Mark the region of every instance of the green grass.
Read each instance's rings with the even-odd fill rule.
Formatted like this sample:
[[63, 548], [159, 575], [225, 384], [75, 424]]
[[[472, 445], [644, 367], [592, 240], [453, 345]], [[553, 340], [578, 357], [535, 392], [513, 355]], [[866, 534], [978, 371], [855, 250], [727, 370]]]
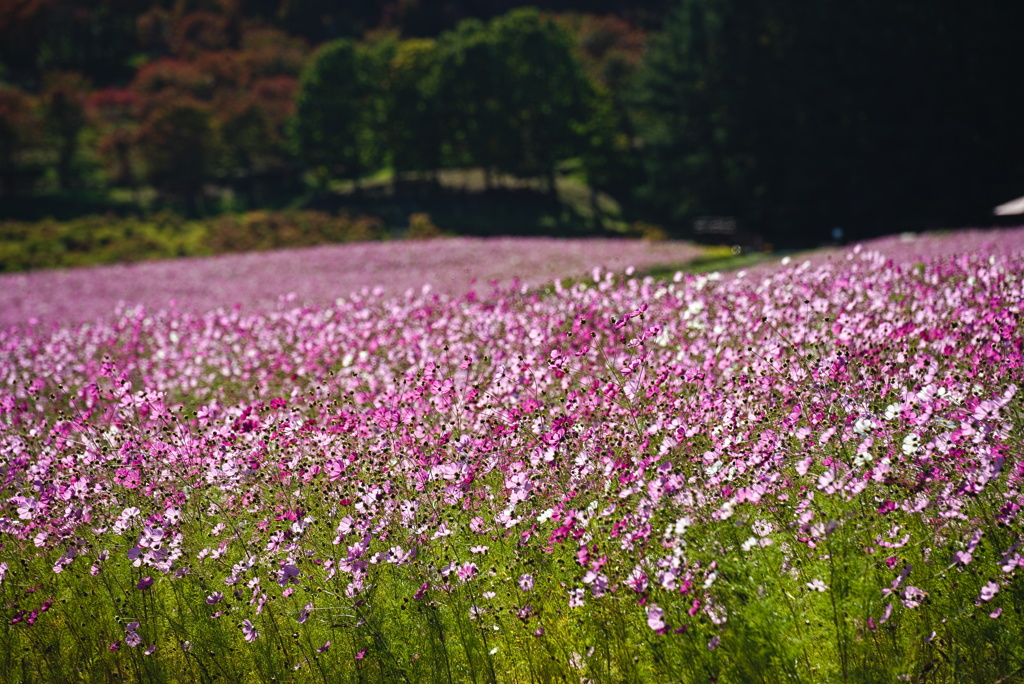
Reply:
[[747, 252], [735, 253], [731, 247], [714, 246], [706, 248], [703, 254], [686, 263], [657, 265], [643, 269], [639, 275], [654, 277], [659, 280], [668, 279], [678, 272], [693, 274], [708, 273], [718, 271], [732, 271], [750, 267], [765, 262], [771, 261], [781, 257], [777, 254], [766, 252]]

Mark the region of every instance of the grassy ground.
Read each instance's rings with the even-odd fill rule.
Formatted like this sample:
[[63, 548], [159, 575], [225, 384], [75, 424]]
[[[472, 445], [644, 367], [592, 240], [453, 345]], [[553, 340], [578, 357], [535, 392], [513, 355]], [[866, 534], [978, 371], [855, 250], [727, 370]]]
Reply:
[[651, 276], [657, 279], [666, 279], [678, 272], [694, 274], [718, 271], [728, 271], [741, 269], [778, 259], [781, 255], [769, 252], [743, 251], [730, 246], [708, 246], [702, 255], [686, 263], [658, 265], [641, 270], [641, 274]]
[[575, 177], [559, 176], [556, 182], [557, 199], [548, 194], [539, 179], [526, 179], [496, 174], [489, 189], [481, 169], [444, 169], [432, 179], [412, 173], [395, 186], [393, 174], [386, 171], [356, 184], [350, 181], [332, 183], [329, 195], [310, 198], [304, 206], [333, 211], [343, 207], [381, 217], [387, 226], [404, 227], [410, 214], [427, 213], [443, 231], [458, 235], [549, 235], [571, 237], [591, 235], [623, 235], [633, 226], [623, 215], [622, 208], [615, 199], [604, 193], [591, 194], [589, 187]]
[[619, 237], [667, 237], [658, 227], [627, 222], [617, 201], [602, 192], [594, 194], [578, 179], [561, 175], [557, 182], [557, 199], [544, 191], [539, 180], [497, 175], [488, 189], [481, 169], [450, 169], [439, 172], [435, 180], [411, 176], [396, 185], [389, 170], [359, 182], [334, 182], [327, 193], [298, 195], [271, 210], [243, 211], [229, 194], [203, 204], [209, 216], [186, 218], [170, 209], [159, 210], [151, 191], [112, 191], [105, 195], [83, 191], [38, 198], [23, 198], [5, 206], [5, 216], [36, 216], [37, 220], [0, 220], [0, 272], [154, 259], [365, 240], [437, 237], [441, 235], [496, 236]]

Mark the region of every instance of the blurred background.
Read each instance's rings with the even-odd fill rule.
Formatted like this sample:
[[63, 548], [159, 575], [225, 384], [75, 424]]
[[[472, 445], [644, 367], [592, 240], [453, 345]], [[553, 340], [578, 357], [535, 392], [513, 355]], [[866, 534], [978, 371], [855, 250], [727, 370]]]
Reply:
[[994, 216], [993, 209], [1024, 194], [1024, 58], [1020, 46], [1024, 4], [1016, 0], [862, 0], [810, 3], [793, 0], [554, 0], [525, 6], [505, 0], [0, 0], [0, 270], [358, 240], [459, 235], [629, 236], [720, 241], [755, 249], [792, 249], [904, 231], [1018, 222], [1020, 215]]

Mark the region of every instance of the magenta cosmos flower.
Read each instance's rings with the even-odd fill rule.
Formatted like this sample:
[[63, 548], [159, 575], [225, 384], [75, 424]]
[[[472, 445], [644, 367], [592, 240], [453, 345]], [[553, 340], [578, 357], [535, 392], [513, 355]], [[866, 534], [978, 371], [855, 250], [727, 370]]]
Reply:
[[250, 620], [247, 619], [242, 622], [242, 628], [244, 637], [247, 642], [251, 643], [259, 637], [259, 633], [258, 631]]

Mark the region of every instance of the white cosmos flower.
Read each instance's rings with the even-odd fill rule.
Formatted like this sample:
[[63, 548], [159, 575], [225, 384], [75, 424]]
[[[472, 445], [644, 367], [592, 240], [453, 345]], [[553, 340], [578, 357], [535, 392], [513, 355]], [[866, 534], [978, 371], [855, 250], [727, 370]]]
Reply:
[[861, 435], [873, 429], [874, 425], [873, 421], [870, 418], [864, 417], [857, 420], [854, 425], [854, 432], [859, 435]]
[[674, 528], [675, 534], [679, 536], [683, 535], [691, 524], [691, 520], [687, 517], [680, 517], [676, 522]]
[[920, 445], [921, 439], [919, 435], [915, 433], [909, 433], [904, 439], [902, 445], [902, 450], [905, 455], [911, 455], [916, 452]]

